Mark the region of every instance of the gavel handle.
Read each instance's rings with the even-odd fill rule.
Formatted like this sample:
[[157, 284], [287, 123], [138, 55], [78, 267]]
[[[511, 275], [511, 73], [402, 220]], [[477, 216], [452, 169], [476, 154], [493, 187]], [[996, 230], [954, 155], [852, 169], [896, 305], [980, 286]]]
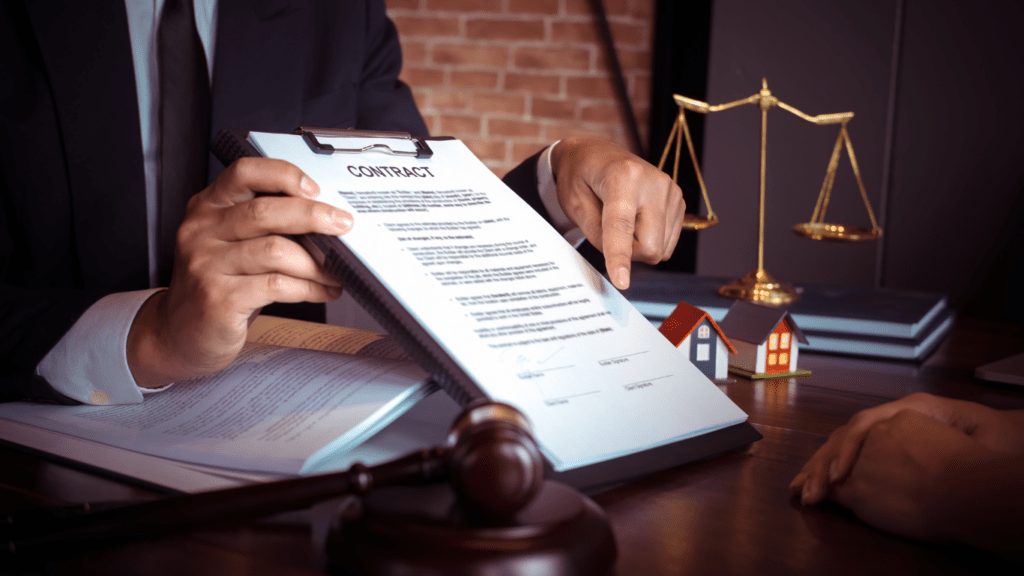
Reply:
[[10, 513], [6, 518], [0, 517], [0, 533], [5, 541], [0, 553], [0, 560], [36, 557], [42, 554], [70, 553], [136, 539], [151, 538], [217, 524], [236, 523], [280, 512], [304, 508], [324, 500], [347, 494], [364, 494], [374, 487], [417, 481], [431, 482], [443, 479], [446, 474], [443, 447], [434, 447], [371, 468], [357, 463], [347, 471], [177, 496], [151, 501], [114, 507], [80, 505], [64, 508], [42, 508]]

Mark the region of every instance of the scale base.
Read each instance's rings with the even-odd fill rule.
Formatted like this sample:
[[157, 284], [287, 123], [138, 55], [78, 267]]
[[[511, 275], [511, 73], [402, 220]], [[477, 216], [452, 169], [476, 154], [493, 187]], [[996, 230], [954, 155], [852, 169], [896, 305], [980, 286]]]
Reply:
[[355, 498], [348, 499], [327, 535], [326, 548], [329, 570], [335, 574], [369, 576], [387, 575], [448, 576], [478, 576], [499, 574], [598, 575], [612, 574], [617, 549], [612, 531], [602, 511], [593, 501], [566, 485], [548, 479], [530, 505], [507, 521], [486, 523], [468, 516], [458, 504], [455, 493], [447, 483], [424, 486], [386, 488], [378, 489], [362, 500]]
[[764, 269], [755, 269], [741, 278], [722, 286], [718, 291], [721, 296], [738, 299], [774, 306], [780, 306], [789, 304], [799, 299], [799, 294], [792, 286], [779, 282], [772, 277]]

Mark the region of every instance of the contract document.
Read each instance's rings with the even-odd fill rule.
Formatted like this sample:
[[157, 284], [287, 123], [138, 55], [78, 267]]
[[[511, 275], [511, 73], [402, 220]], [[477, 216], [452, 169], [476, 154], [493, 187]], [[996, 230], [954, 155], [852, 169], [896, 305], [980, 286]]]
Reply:
[[[560, 235], [457, 140], [431, 140], [432, 158], [396, 155], [372, 149], [359, 153], [315, 154], [300, 135], [251, 132], [247, 141], [263, 156], [291, 161], [317, 182], [321, 189], [319, 200], [351, 212], [355, 218], [352, 232], [334, 239], [355, 255], [372, 277], [370, 284], [384, 291], [422, 331], [418, 337], [441, 351], [439, 364], [464, 375], [462, 387], [517, 407], [530, 420], [541, 449], [555, 471], [569, 470], [661, 446], [746, 421], [746, 414], [681, 354], [598, 273]], [[350, 139], [320, 136], [320, 142], [339, 149], [351, 146]]]

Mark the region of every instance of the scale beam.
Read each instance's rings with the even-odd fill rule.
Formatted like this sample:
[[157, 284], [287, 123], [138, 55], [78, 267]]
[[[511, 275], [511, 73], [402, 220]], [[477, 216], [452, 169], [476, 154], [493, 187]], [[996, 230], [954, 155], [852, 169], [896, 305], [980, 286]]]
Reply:
[[[678, 166], [682, 141], [686, 141], [690, 156], [708, 213], [705, 217], [687, 213], [683, 227], [692, 230], [702, 230], [718, 224], [718, 218], [712, 209], [708, 192], [697, 160], [685, 115], [686, 110], [703, 114], [722, 111], [746, 105], [758, 105], [761, 109], [760, 175], [758, 205], [758, 247], [757, 268], [741, 278], [723, 287], [718, 292], [725, 296], [776, 305], [787, 304], [799, 298], [797, 292], [791, 287], [775, 280], [764, 270], [764, 231], [766, 196], [767, 111], [776, 106], [804, 120], [819, 126], [840, 124], [840, 130], [810, 222], [794, 226], [793, 230], [799, 235], [814, 240], [850, 241], [875, 240], [883, 233], [877, 223], [867, 195], [846, 126], [854, 116], [853, 112], [821, 114], [812, 116], [781, 101], [768, 90], [767, 81], [763, 78], [761, 91], [746, 98], [716, 105], [679, 95], [673, 95], [679, 111], [657, 168], [662, 168], [672, 147], [676, 146], [672, 176], [678, 184]], [[828, 206], [841, 152], [845, 147], [860, 193], [871, 223], [870, 229], [847, 225], [826, 223], [824, 217]]]

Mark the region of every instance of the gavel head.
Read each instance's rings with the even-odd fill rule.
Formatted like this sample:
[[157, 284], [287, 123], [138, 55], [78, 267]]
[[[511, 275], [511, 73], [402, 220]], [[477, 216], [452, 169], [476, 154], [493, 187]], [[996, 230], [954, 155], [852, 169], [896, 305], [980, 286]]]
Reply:
[[464, 508], [469, 512], [494, 520], [502, 520], [512, 517], [530, 503], [544, 482], [543, 461], [538, 447], [531, 434], [528, 421], [518, 410], [506, 404], [494, 402], [482, 402], [469, 405], [455, 421], [448, 438], [447, 463], [449, 478]]

